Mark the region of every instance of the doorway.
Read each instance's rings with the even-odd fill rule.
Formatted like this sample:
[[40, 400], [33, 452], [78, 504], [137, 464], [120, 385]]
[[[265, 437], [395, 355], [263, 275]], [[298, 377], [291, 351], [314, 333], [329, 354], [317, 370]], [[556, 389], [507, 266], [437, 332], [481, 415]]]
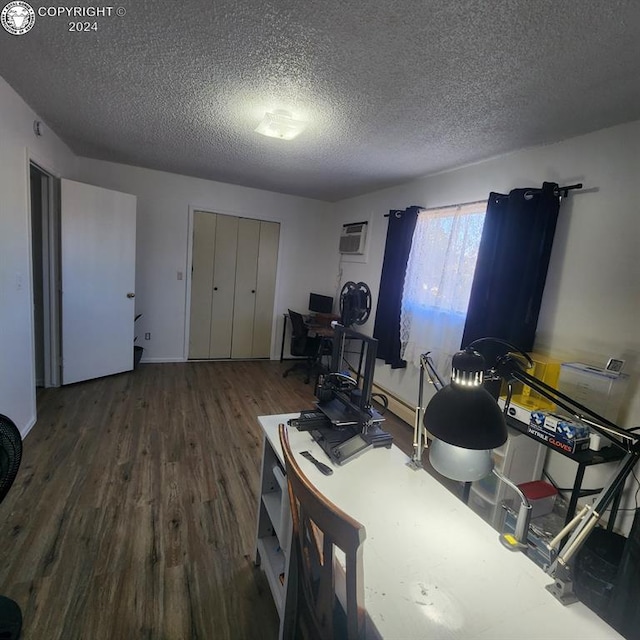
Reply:
[[60, 385], [60, 277], [59, 256], [60, 252], [59, 197], [59, 180], [34, 162], [30, 162], [30, 183], [32, 279], [34, 330], [35, 387], [56, 387]]

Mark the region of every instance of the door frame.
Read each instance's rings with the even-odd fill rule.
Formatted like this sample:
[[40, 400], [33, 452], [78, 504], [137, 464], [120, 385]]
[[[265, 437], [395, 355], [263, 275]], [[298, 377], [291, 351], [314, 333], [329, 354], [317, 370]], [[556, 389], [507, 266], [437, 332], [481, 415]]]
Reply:
[[[60, 183], [61, 175], [53, 168], [53, 164], [28, 148], [26, 148], [27, 194], [28, 224], [29, 236], [29, 270], [31, 291], [29, 295], [33, 296], [34, 281], [33, 264], [33, 231], [31, 217], [31, 206], [30, 171], [32, 165], [47, 177], [47, 194], [43, 200], [42, 241], [43, 289], [44, 348], [44, 387], [59, 387], [61, 382], [61, 317], [60, 294], [61, 290], [60, 275]], [[30, 316], [32, 355], [35, 360], [35, 317], [32, 303]], [[36, 382], [36, 368], [34, 359], [33, 368], [33, 386], [35, 394]]]
[[276, 217], [272, 219], [259, 217], [217, 208], [214, 210], [209, 207], [189, 205], [188, 210], [187, 233], [187, 255], [185, 269], [185, 296], [184, 321], [183, 361], [189, 361], [190, 318], [191, 314], [191, 270], [193, 253], [194, 212], [198, 212], [236, 217], [266, 222], [272, 222], [280, 224], [280, 231], [278, 241], [278, 255], [276, 269], [276, 282], [274, 298], [272, 329], [270, 353], [270, 359], [280, 359], [276, 355], [277, 350], [276, 337], [279, 328], [278, 319], [275, 312], [280, 298], [280, 288], [278, 274], [281, 268], [283, 228], [286, 223], [280, 218]]

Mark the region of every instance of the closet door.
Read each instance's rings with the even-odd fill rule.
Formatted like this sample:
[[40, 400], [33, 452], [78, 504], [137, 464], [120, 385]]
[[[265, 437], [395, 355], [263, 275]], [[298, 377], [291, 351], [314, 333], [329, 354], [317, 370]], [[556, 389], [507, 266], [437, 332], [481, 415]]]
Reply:
[[258, 257], [256, 298], [253, 331], [252, 356], [256, 358], [269, 358], [271, 350], [271, 341], [275, 292], [277, 260], [278, 255], [279, 233], [280, 227], [279, 223], [261, 222]]
[[231, 353], [231, 358], [253, 358], [253, 332], [256, 297], [258, 258], [260, 235], [260, 221], [256, 220], [241, 218], [238, 224], [238, 236], [235, 278], [235, 297], [233, 309], [233, 331]]
[[214, 248], [212, 291], [210, 313], [211, 318], [210, 329], [210, 339], [209, 358], [229, 358], [231, 354], [233, 328], [236, 267], [238, 252], [239, 219], [231, 216], [209, 214], [217, 218]]
[[189, 358], [194, 359], [209, 358], [211, 323], [212, 289], [213, 283], [214, 246], [217, 216], [212, 214], [200, 212], [194, 212], [193, 225], [193, 236], [190, 319], [189, 348]]

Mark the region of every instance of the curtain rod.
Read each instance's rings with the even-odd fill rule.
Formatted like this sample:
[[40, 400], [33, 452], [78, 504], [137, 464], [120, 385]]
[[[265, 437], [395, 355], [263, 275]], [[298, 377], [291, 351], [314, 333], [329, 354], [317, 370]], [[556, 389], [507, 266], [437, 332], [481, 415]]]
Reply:
[[583, 188], [583, 183], [577, 183], [576, 184], [564, 186], [565, 187], [558, 187], [554, 189], [554, 195], [558, 195], [565, 198], [568, 196], [568, 192], [572, 190], [579, 190]]
[[[469, 206], [479, 204], [486, 204], [488, 200], [481, 200], [469, 202], [443, 206], [426, 208], [418, 205], [412, 205], [424, 211], [431, 211], [451, 209]], [[384, 217], [389, 217], [389, 213], [385, 214], [384, 213]]]
[[[575, 183], [577, 184], [562, 186], [556, 186], [553, 191], [553, 195], [559, 197], [567, 197], [569, 191], [574, 190], [578, 190], [583, 188], [583, 183]], [[542, 191], [542, 188], [533, 188], [526, 191], [529, 192], [537, 192]]]
[[[583, 183], [575, 183], [577, 184], [563, 186], [554, 188], [554, 195], [567, 198], [568, 192], [574, 190], [579, 190], [583, 188]], [[475, 202], [464, 203], [439, 207], [426, 208], [420, 207], [423, 211], [429, 211], [453, 208], [457, 208], [463, 206], [478, 204], [486, 202], [485, 200], [473, 201]], [[386, 213], [383, 217], [389, 217], [390, 214]], [[532, 191], [539, 191], [542, 189], [532, 189]]]

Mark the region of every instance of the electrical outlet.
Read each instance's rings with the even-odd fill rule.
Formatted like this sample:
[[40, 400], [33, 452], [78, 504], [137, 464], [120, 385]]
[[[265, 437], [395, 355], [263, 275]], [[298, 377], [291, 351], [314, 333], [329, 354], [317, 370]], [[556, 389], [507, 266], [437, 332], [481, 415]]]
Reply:
[[144, 339], [146, 340], [150, 340], [151, 338], [151, 334], [152, 333], [148, 332], [144, 334]]

